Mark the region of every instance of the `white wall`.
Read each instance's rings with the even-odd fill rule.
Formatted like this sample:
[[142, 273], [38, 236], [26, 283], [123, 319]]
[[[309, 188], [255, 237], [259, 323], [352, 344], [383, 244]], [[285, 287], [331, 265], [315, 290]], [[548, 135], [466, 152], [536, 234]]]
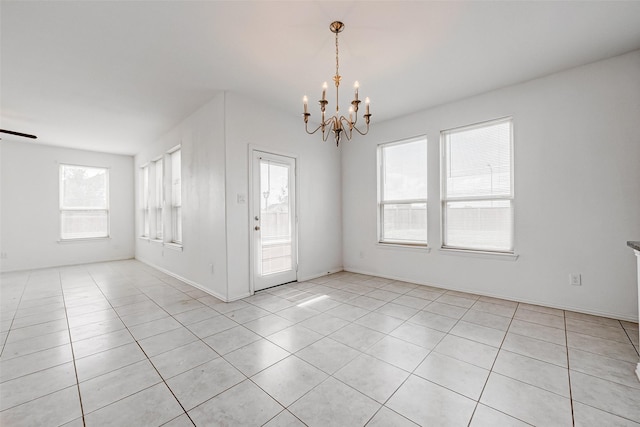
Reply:
[[324, 143], [319, 135], [306, 135], [302, 118], [266, 106], [229, 91], [226, 96], [226, 166], [228, 270], [229, 274], [229, 299], [236, 299], [248, 295], [250, 283], [249, 270], [249, 244], [251, 223], [249, 219], [248, 204], [237, 204], [237, 194], [249, 195], [249, 147], [254, 146], [280, 153], [297, 156], [298, 182], [298, 204], [299, 262], [298, 279], [303, 280], [342, 269], [341, 153], [332, 142]]
[[[343, 151], [343, 204], [344, 265], [346, 269], [472, 292], [634, 320], [638, 318], [635, 260], [625, 241], [640, 238], [640, 50], [632, 53], [602, 61], [417, 113], [408, 117], [374, 125], [370, 135], [357, 143], [346, 144]], [[515, 213], [516, 261], [446, 254], [441, 251], [440, 225], [439, 134], [441, 130], [498, 118], [513, 115], [515, 156]], [[376, 244], [376, 145], [422, 134], [428, 137], [429, 217], [429, 243], [432, 252], [387, 248]], [[583, 285], [579, 287], [569, 285], [569, 273], [581, 273]]]
[[[134, 254], [133, 223], [134, 204], [133, 175], [133, 157], [39, 145], [30, 141], [16, 142], [3, 140], [0, 144], [1, 170], [1, 199], [0, 242], [1, 252], [7, 256], [0, 263], [1, 272], [132, 258]], [[110, 168], [110, 239], [60, 243], [59, 178], [59, 163], [104, 167]]]
[[[224, 168], [224, 93], [219, 95], [135, 156], [136, 194], [136, 258], [186, 280], [220, 298], [226, 298], [227, 292]], [[182, 187], [183, 249], [179, 251], [152, 240], [141, 238], [142, 232], [141, 225], [140, 168], [145, 164], [158, 158], [177, 145], [181, 145], [182, 155]], [[168, 216], [165, 219], [165, 230], [169, 229], [170, 222]], [[165, 161], [165, 168], [168, 182], [170, 170]], [[165, 192], [165, 198], [170, 201], [170, 194]]]
[[[248, 197], [249, 193], [249, 145], [298, 157], [299, 266], [298, 276], [300, 280], [342, 269], [341, 186], [341, 152], [329, 143], [322, 143], [320, 138], [306, 135], [302, 120], [231, 92], [221, 94], [136, 156], [136, 172], [144, 164], [156, 158], [177, 144], [182, 144], [183, 226], [183, 252], [177, 252], [147, 239], [136, 238], [136, 258], [183, 278], [222, 299], [233, 300], [250, 294], [249, 260], [250, 230]], [[138, 196], [136, 214], [136, 235], [140, 237], [140, 201]], [[238, 203], [237, 194], [245, 195], [246, 203]]]

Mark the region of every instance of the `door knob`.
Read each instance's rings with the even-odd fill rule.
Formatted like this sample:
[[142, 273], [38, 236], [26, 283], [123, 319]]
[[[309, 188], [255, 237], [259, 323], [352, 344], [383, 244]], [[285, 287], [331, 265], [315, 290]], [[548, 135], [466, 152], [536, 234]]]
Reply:
[[261, 230], [260, 229], [260, 226], [256, 226], [253, 228], [257, 231]]

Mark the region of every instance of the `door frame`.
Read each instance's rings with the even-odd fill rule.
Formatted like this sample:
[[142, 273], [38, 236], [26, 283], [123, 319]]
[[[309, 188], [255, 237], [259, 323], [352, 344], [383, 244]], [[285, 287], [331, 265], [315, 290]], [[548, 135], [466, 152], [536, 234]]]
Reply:
[[248, 161], [248, 191], [247, 216], [248, 220], [247, 225], [249, 233], [249, 289], [250, 295], [255, 295], [255, 256], [256, 246], [253, 231], [252, 213], [254, 208], [253, 179], [253, 161], [254, 153], [258, 152], [291, 158], [294, 160], [294, 169], [295, 189], [294, 193], [295, 201], [294, 213], [295, 233], [293, 237], [295, 241], [295, 255], [296, 261], [293, 269], [296, 274], [296, 281], [298, 277], [299, 261], [299, 248], [300, 240], [299, 235], [300, 181], [299, 177], [300, 161], [298, 154], [271, 148], [254, 144], [248, 144], [248, 151], [247, 155]]

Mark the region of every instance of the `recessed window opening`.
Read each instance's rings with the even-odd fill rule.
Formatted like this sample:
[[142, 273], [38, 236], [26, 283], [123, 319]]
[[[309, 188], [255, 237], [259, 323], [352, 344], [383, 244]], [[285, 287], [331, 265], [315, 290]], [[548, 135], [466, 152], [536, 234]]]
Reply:
[[378, 206], [379, 227], [379, 243], [427, 246], [427, 142], [426, 137], [419, 137], [392, 143], [383, 144], [378, 147], [379, 177]]
[[443, 248], [512, 253], [514, 252], [514, 202], [513, 179], [513, 121], [511, 117], [470, 126], [445, 131], [441, 133], [443, 153], [441, 173], [442, 187]]
[[108, 168], [60, 164], [60, 218], [61, 230], [60, 235], [62, 240], [66, 240], [109, 237], [109, 172]]

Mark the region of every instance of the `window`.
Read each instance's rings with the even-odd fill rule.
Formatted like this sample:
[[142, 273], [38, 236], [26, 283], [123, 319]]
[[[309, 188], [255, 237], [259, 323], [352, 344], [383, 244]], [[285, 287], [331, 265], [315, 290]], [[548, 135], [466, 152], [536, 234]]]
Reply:
[[154, 209], [155, 231], [155, 238], [159, 240], [163, 240], [163, 216], [164, 194], [163, 177], [164, 179], [163, 170], [163, 158], [154, 161], [155, 177], [155, 202]]
[[425, 136], [404, 141], [380, 145], [378, 150], [379, 168], [379, 242], [384, 243], [392, 243], [412, 245], [427, 245], [427, 141]]
[[178, 149], [170, 153], [171, 165], [171, 196], [172, 210], [171, 214], [172, 236], [171, 242], [181, 244], [182, 242], [182, 229], [181, 200], [181, 150]]
[[150, 219], [149, 210], [149, 167], [150, 166], [146, 165], [141, 168], [142, 196], [142, 201], [141, 199], [142, 207], [142, 237], [149, 237], [150, 230], [149, 217]]
[[450, 248], [513, 253], [514, 249], [514, 224], [513, 217], [514, 207], [513, 176], [513, 122], [511, 118], [498, 120], [442, 132], [443, 154], [442, 177], [443, 247]]
[[104, 238], [109, 237], [109, 171], [105, 168], [69, 165], [60, 165], [60, 203], [61, 225], [61, 240], [92, 238]]

